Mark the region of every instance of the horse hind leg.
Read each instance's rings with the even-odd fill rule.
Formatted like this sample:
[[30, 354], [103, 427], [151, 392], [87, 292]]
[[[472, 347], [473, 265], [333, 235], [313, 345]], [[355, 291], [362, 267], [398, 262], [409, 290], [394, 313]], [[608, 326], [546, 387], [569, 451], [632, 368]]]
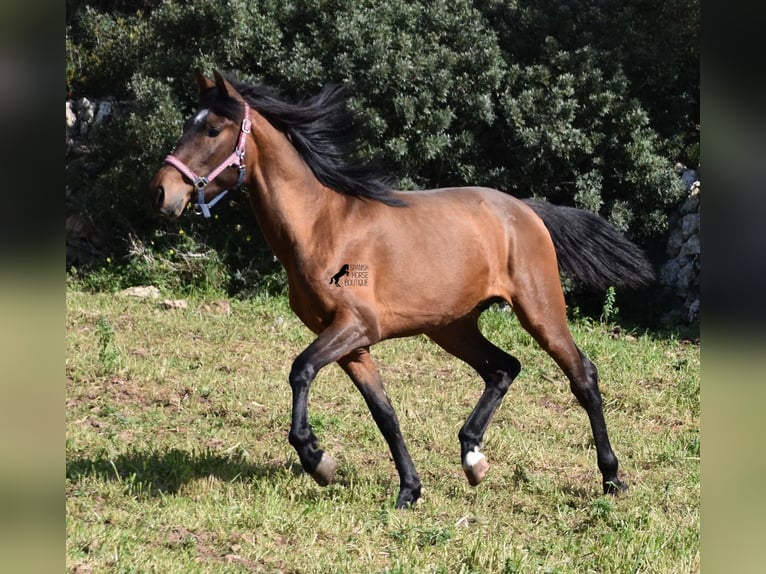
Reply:
[[483, 379], [485, 388], [475, 407], [458, 433], [461, 449], [461, 460], [463, 469], [470, 484], [476, 487], [485, 477], [490, 465], [481, 450], [485, 433], [494, 414], [513, 381], [520, 372], [521, 366], [518, 360], [495, 346], [482, 335], [477, 324], [478, 317], [468, 317], [439, 330], [429, 333], [429, 337], [445, 350], [473, 367]]
[[[602, 474], [604, 494], [619, 494], [629, 488], [617, 477], [618, 461], [610, 445], [603, 411], [601, 394], [598, 385], [598, 374], [596, 366], [578, 349], [587, 382], [585, 385], [570, 384], [570, 388], [578, 401], [588, 414], [597, 449], [597, 464]], [[598, 449], [600, 443], [603, 447]]]
[[548, 285], [547, 293], [533, 295], [535, 290], [530, 290], [526, 296], [519, 295], [513, 299], [514, 310], [522, 325], [559, 366], [570, 381], [570, 389], [580, 405], [584, 408], [588, 416], [597, 452], [597, 463], [602, 476], [604, 494], [617, 494], [628, 489], [618, 478], [618, 460], [612, 449], [603, 412], [603, 403], [598, 384], [598, 373], [594, 364], [582, 353], [573, 340], [567, 324], [564, 300], [557, 277], [555, 281], [538, 282], [539, 289], [545, 290], [544, 285]]

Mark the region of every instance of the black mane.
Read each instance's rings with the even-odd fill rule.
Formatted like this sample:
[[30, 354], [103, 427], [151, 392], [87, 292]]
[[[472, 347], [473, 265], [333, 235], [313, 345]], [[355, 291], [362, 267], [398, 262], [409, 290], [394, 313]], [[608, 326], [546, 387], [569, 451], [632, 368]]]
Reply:
[[[321, 183], [334, 190], [352, 196], [371, 199], [393, 206], [403, 206], [404, 202], [391, 196], [391, 180], [381, 175], [373, 163], [357, 159], [358, 147], [355, 116], [346, 106], [347, 94], [343, 86], [331, 84], [325, 85], [317, 95], [294, 102], [287, 101], [269, 87], [260, 85], [250, 85], [231, 82], [247, 102], [263, 116], [277, 129], [285, 134]], [[203, 96], [203, 102], [216, 112], [236, 121], [240, 119], [242, 114], [241, 108], [233, 98], [220, 96], [217, 89], [212, 89]]]

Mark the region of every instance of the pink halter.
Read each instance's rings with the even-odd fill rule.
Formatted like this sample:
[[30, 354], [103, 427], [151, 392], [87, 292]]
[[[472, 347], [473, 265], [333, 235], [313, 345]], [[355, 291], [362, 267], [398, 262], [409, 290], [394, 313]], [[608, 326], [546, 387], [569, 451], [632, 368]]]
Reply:
[[242, 121], [238, 141], [234, 151], [217, 167], [205, 177], [197, 175], [183, 162], [171, 154], [164, 159], [164, 163], [170, 164], [191, 180], [198, 192], [195, 213], [200, 213], [206, 218], [210, 218], [210, 209], [223, 198], [230, 189], [225, 189], [213, 198], [210, 202], [206, 203], [204, 192], [206, 186], [226, 169], [231, 166], [236, 166], [239, 171], [235, 186], [240, 184], [244, 179], [246, 167], [244, 161], [247, 135], [251, 133], [250, 108], [247, 103], [243, 101], [244, 109], [244, 117]]

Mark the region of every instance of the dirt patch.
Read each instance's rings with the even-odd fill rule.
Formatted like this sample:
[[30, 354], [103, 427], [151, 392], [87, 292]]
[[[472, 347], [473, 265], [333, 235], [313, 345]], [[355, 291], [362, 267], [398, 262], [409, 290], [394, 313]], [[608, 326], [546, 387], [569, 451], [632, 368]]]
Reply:
[[104, 380], [99, 380], [89, 383], [77, 382], [67, 377], [67, 397], [66, 406], [68, 411], [72, 412], [78, 408], [87, 407], [91, 415], [99, 415], [103, 409], [103, 405], [128, 405], [142, 410], [155, 406], [159, 406], [172, 409], [179, 409], [181, 402], [188, 400], [194, 391], [186, 386], [176, 390], [165, 385], [161, 390], [153, 385], [119, 376], [114, 376]]
[[[215, 563], [238, 564], [249, 570], [260, 571], [264, 569], [264, 563], [250, 559], [243, 555], [243, 544], [254, 546], [255, 540], [248, 540], [240, 533], [231, 533], [226, 540], [221, 539], [216, 533], [203, 531], [194, 531], [180, 526], [172, 529], [168, 536], [165, 546], [170, 549], [194, 547], [197, 555], [197, 561], [203, 563]], [[279, 572], [283, 571], [283, 565], [270, 564], [274, 571]]]
[[538, 401], [541, 406], [547, 410], [554, 412], [558, 414], [562, 414], [570, 412], [572, 408], [574, 400], [564, 402], [547, 396], [544, 396]]

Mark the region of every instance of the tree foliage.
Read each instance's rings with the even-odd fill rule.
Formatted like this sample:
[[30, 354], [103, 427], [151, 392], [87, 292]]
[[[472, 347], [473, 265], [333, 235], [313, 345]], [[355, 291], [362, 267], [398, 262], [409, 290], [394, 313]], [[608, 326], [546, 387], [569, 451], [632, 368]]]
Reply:
[[[67, 181], [81, 199], [77, 207], [114, 234], [109, 247], [116, 252], [129, 233], [147, 237], [155, 223], [146, 219], [142, 202], [145, 183], [175, 142], [184, 116], [194, 109], [196, 94], [192, 73], [195, 68], [227, 70], [239, 79], [265, 82], [295, 96], [312, 94], [329, 81], [346, 83], [354, 96], [351, 105], [364, 122], [365, 153], [380, 158], [403, 188], [421, 188], [464, 184], [489, 185], [521, 197], [534, 196], [599, 212], [648, 248], [663, 239], [670, 211], [683, 192], [672, 166], [677, 161], [696, 166], [699, 135], [699, 4], [692, 0], [647, 1], [583, 0], [561, 3], [550, 0], [309, 0], [71, 1], [67, 4], [67, 89], [73, 96], [112, 97], [124, 103], [119, 114], [90, 145], [100, 151], [68, 164]], [[257, 234], [244, 207], [222, 210], [217, 227], [199, 222], [191, 231], [219, 249], [234, 271], [255, 255], [231, 229]]]

